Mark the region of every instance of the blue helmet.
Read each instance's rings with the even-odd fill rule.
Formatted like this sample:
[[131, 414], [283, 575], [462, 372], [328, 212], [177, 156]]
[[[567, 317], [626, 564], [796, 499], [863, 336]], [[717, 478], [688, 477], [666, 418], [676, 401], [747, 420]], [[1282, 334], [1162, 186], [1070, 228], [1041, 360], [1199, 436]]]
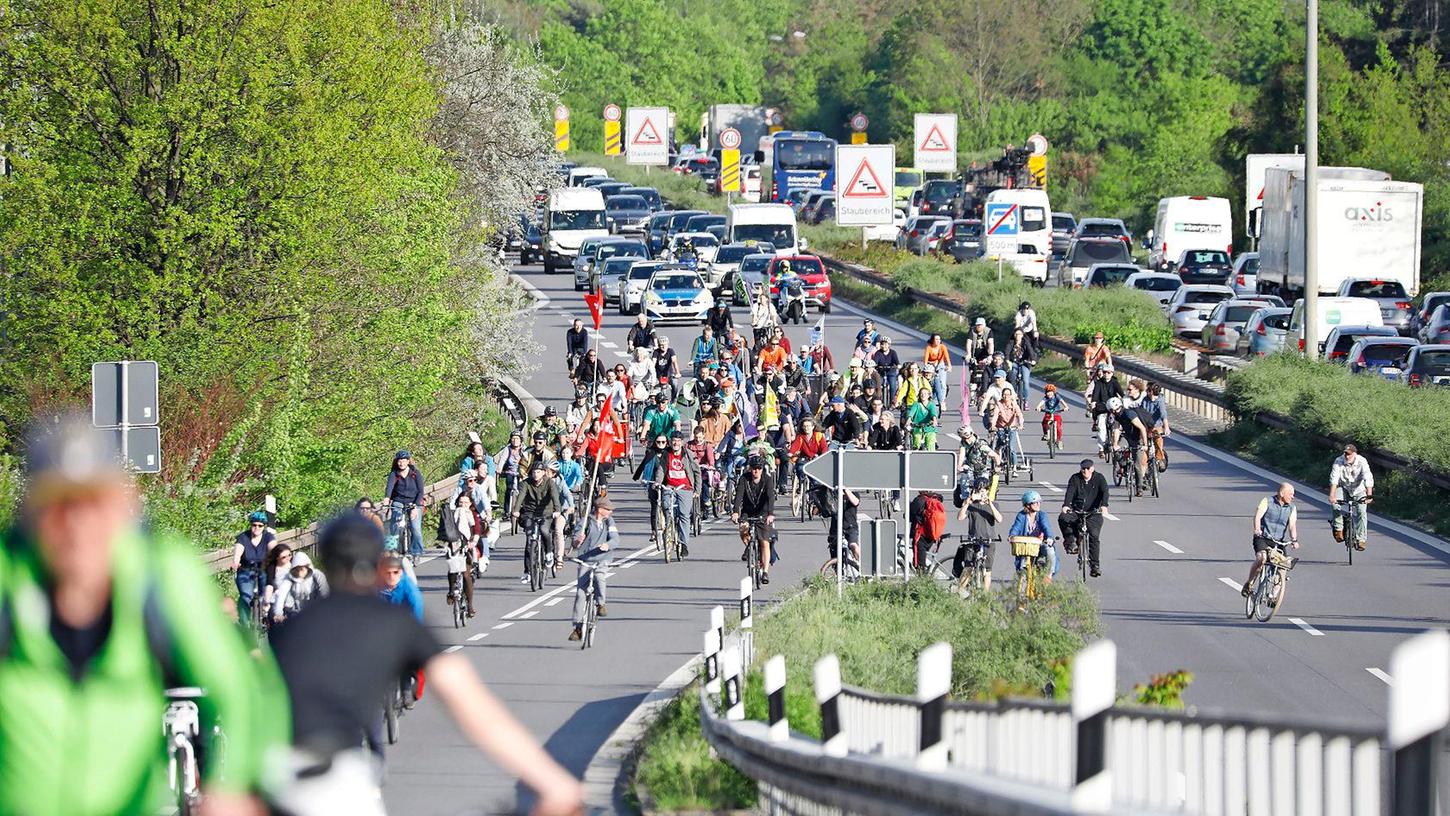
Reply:
[[266, 513], [259, 511], [255, 511], [248, 515], [248, 523], [261, 523], [265, 524], [269, 521]]
[[1041, 501], [1041, 496], [1039, 492], [1035, 490], [1027, 490], [1022, 496], [1022, 503], [1024, 506]]

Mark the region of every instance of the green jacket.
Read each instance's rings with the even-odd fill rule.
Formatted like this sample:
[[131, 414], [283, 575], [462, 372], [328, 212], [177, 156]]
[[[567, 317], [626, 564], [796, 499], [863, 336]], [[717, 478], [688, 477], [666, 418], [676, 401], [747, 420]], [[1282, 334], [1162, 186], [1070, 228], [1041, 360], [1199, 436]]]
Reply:
[[[178, 541], [160, 540], [138, 529], [121, 534], [113, 546], [112, 625], [106, 642], [77, 683], [49, 630], [50, 603], [37, 553], [24, 531], [13, 528], [0, 535], [0, 598], [9, 631], [0, 644], [0, 813], [76, 815], [154, 813], [167, 796], [166, 763], [161, 725], [167, 685], [197, 686], [207, 692], [200, 704], [203, 724], [219, 721], [226, 740], [224, 769], [210, 762], [203, 790], [246, 791], [259, 787], [264, 752], [284, 749], [290, 738], [288, 696], [271, 656], [250, 656], [242, 633], [222, 615], [215, 581], [202, 567], [195, 551]], [[154, 651], [158, 638], [147, 639], [145, 604], [147, 596], [154, 598], [152, 620], [165, 623], [163, 645], [169, 645], [173, 675], [168, 680]]]

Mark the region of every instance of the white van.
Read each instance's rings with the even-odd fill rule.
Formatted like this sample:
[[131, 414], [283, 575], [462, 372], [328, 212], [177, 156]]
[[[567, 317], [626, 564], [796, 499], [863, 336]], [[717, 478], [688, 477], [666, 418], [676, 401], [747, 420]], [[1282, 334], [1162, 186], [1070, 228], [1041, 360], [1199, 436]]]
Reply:
[[762, 186], [761, 168], [757, 165], [742, 168], [742, 179], [743, 189], [742, 198], [747, 201], [754, 202], [759, 202], [761, 198]]
[[545, 272], [551, 274], [557, 269], [571, 267], [581, 244], [586, 238], [609, 236], [602, 193], [596, 189], [572, 187], [551, 191], [541, 226]]
[[[985, 253], [992, 257], [1018, 255], [1022, 254], [1020, 246], [1030, 244], [1036, 248], [1036, 254], [1045, 259], [1052, 254], [1052, 214], [1049, 199], [1045, 190], [1030, 188], [997, 189], [988, 194], [985, 201], [987, 206], [1003, 203], [1019, 205], [1016, 215], [1018, 226], [1018, 235], [995, 237], [989, 233], [991, 225], [983, 223], [986, 240]], [[999, 246], [993, 247], [994, 240], [999, 241]]]
[[1149, 264], [1152, 269], [1165, 270], [1177, 261], [1185, 250], [1206, 249], [1226, 251], [1232, 257], [1232, 220], [1230, 203], [1226, 198], [1199, 196], [1178, 196], [1161, 199], [1158, 206], [1153, 229], [1149, 237]]
[[774, 247], [776, 255], [789, 256], [807, 248], [806, 239], [799, 237], [794, 210], [787, 204], [775, 203], [734, 204], [728, 208], [726, 229], [727, 237], [725, 243], [768, 242]]
[[[1319, 346], [1315, 356], [1322, 357], [1325, 338], [1335, 326], [1383, 326], [1383, 320], [1378, 302], [1368, 298], [1319, 296], [1316, 303], [1317, 320], [1316, 331]], [[1305, 309], [1305, 301], [1301, 298], [1294, 301], [1286, 342], [1286, 348], [1302, 350]]]
[[608, 177], [607, 171], [600, 167], [591, 166], [573, 167], [569, 172], [566, 186], [573, 187], [581, 186], [586, 179], [593, 177]]

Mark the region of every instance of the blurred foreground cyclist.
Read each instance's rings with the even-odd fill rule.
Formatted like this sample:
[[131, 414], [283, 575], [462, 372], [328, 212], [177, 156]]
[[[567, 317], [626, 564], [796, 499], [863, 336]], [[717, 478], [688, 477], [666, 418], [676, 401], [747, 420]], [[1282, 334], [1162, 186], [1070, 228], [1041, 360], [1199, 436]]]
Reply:
[[225, 762], [207, 762], [211, 742], [202, 745], [202, 814], [262, 814], [262, 804], [251, 795], [258, 783], [265, 748], [286, 742], [275, 698], [264, 717], [261, 698], [281, 691], [274, 664], [249, 658], [240, 631], [224, 618], [214, 581], [202, 568], [193, 548], [142, 527], [139, 497], [107, 443], [84, 416], [38, 424], [26, 447], [27, 489], [16, 526], [0, 535], [0, 813], [51, 814], [154, 814], [168, 800], [162, 722], [167, 687], [195, 686], [205, 693], [197, 702], [203, 723], [221, 722], [226, 735]]
[[557, 764], [480, 680], [468, 660], [460, 655], [444, 653], [435, 636], [407, 611], [376, 597], [377, 564], [383, 555], [383, 541], [377, 527], [359, 514], [349, 513], [330, 522], [321, 533], [318, 547], [332, 591], [275, 629], [272, 644], [290, 693], [293, 717], [292, 784], [275, 802], [290, 815], [337, 814], [376, 816], [385, 812], [377, 788], [377, 770], [368, 751], [359, 746], [380, 704], [402, 676], [425, 669], [429, 688], [436, 692], [464, 735], [506, 770], [517, 776], [538, 795], [533, 812], [542, 816], [582, 813], [582, 785]]

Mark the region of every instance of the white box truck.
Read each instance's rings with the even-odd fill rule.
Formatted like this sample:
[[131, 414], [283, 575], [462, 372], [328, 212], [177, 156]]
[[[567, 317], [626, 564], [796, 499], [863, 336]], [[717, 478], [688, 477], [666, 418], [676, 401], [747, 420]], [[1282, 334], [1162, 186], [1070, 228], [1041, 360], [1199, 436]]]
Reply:
[[1269, 168], [1282, 168], [1302, 170], [1305, 165], [1305, 154], [1247, 154], [1246, 159], [1244, 226], [1246, 237], [1257, 238], [1261, 235], [1261, 214], [1265, 192], [1265, 174]]
[[[1335, 293], [1346, 278], [1371, 277], [1399, 281], [1412, 296], [1418, 292], [1420, 275], [1423, 184], [1392, 181], [1388, 173], [1362, 168], [1320, 167], [1317, 199], [1318, 269], [1317, 290], [1323, 294]], [[1267, 170], [1260, 245], [1259, 291], [1282, 294], [1287, 300], [1302, 294], [1304, 287], [1305, 220], [1303, 213], [1305, 184], [1302, 170], [1271, 168]]]
[[712, 105], [702, 114], [699, 144], [702, 149], [712, 156], [718, 158], [720, 148], [719, 133], [727, 128], [735, 128], [742, 136], [739, 148], [743, 156], [758, 153], [760, 139], [768, 134], [767, 109], [764, 105], [732, 104]]

